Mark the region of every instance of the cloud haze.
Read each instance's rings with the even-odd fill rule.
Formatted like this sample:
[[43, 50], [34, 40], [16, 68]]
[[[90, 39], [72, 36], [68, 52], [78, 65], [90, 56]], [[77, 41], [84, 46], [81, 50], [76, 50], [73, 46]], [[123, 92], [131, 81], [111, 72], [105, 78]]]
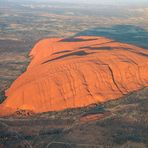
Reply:
[[[67, 0], [54, 0], [56, 1], [61, 2], [76, 3], [90, 3], [94, 4], [92, 3], [103, 4], [115, 4], [120, 3], [118, 4], [122, 3], [120, 4], [129, 3], [146, 3], [147, 2], [148, 4], [148, 0], [102, 0], [104, 1], [100, 0], [73, 0], [75, 1]], [[53, 0], [49, 0], [52, 1], [53, 1]]]

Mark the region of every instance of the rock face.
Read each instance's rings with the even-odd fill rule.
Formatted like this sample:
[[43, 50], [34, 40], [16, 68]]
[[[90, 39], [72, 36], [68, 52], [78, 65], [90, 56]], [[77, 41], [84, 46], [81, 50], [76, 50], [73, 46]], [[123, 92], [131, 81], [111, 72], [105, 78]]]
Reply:
[[6, 92], [7, 99], [0, 105], [0, 116], [11, 114], [19, 110], [25, 110], [37, 113], [61, 110], [71, 108], [83, 107], [91, 104], [104, 102], [118, 98], [128, 93], [142, 88], [148, 85], [148, 54], [147, 50], [131, 45], [121, 43], [102, 37], [97, 37], [79, 36], [81, 37], [67, 39], [57, 38], [45, 39], [38, 42], [30, 53], [32, 60], [27, 69], [11, 86]]

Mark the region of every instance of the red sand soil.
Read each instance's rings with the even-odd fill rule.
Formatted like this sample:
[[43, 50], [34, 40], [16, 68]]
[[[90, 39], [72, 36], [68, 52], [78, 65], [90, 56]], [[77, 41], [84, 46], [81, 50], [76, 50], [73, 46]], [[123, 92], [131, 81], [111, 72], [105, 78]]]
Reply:
[[100, 103], [119, 98], [125, 94], [142, 88], [148, 85], [148, 51], [132, 45], [121, 43], [106, 38], [91, 36], [93, 37], [84, 36], [73, 39], [52, 38], [39, 41], [34, 47], [30, 53], [32, 60], [27, 69], [11, 86], [6, 92], [7, 99], [0, 105], [0, 116], [9, 115], [19, 110], [29, 110], [32, 112], [37, 113], [61, 110], [71, 108], [83, 107], [95, 103]]
[[103, 113], [89, 114], [80, 118], [80, 123], [82, 123], [83, 124], [88, 122], [100, 120], [108, 117], [109, 116], [113, 115], [112, 114], [111, 112], [103, 112]]

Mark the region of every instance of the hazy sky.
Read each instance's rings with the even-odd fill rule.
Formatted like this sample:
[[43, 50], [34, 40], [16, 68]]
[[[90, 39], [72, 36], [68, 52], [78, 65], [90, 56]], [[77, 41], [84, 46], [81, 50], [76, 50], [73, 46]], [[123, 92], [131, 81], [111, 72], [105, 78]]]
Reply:
[[114, 4], [112, 5], [117, 4], [146, 4], [144, 3], [148, 4], [148, 0], [1, 0], [4, 1], [11, 1], [11, 2], [15, 1], [22, 2], [20, 1], [27, 2], [31, 2], [29, 1], [36, 2], [50, 2], [48, 3], [53, 2], [61, 2], [72, 3], [76, 3], [76, 4], [80, 3], [84, 3], [97, 4]]
[[[142, 3], [147, 2], [148, 4], [148, 0], [56, 0], [54, 1], [58, 1], [61, 2], [59, 1], [64, 2], [77, 3], [75, 2], [79, 3], [77, 2], [81, 3], [79, 2], [90, 3], [99, 3], [97, 4], [102, 3], [108, 4], [123, 3]], [[53, 1], [54, 0], [49, 0], [49, 1]]]

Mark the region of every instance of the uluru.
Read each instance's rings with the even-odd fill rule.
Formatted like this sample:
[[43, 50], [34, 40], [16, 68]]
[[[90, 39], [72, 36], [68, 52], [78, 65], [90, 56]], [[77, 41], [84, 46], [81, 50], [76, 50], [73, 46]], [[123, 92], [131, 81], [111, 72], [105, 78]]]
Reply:
[[90, 36], [78, 36], [80, 37], [66, 38], [50, 38], [44, 39], [38, 42], [31, 51], [29, 55], [31, 57], [31, 61], [26, 71], [14, 81], [10, 88], [5, 93], [7, 98], [0, 106], [0, 116], [10, 115], [19, 110], [27, 110], [35, 113], [39, 113], [51, 111], [58, 111], [71, 108], [76, 108], [88, 106], [88, 105], [101, 103], [120, 98], [129, 93], [143, 88], [148, 86], [148, 51], [139, 47], [132, 45], [118, 42], [104, 37]]

